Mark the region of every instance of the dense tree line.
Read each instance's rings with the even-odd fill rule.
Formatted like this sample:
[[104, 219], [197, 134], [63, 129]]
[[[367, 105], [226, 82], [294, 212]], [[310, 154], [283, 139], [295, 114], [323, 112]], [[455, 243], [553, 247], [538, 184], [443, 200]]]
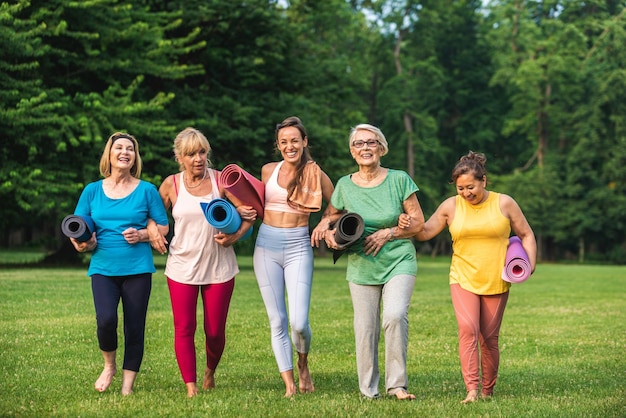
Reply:
[[[218, 169], [233, 161], [257, 175], [262, 164], [275, 158], [273, 146], [274, 125], [289, 115], [300, 115], [309, 131], [312, 154], [334, 181], [354, 168], [347, 146], [349, 128], [365, 121], [381, 127], [391, 145], [383, 164], [410, 172], [420, 188], [419, 198], [427, 215], [453, 190], [448, 175], [457, 158], [471, 149], [487, 154], [490, 187], [516, 197], [539, 237], [541, 258], [626, 262], [626, 54], [626, 2], [613, 0], [490, 1], [468, 0], [290, 0], [170, 0], [88, 0], [20, 0], [0, 3], [0, 126], [3, 136], [0, 152], [0, 245], [31, 243], [58, 249], [60, 220], [72, 210], [83, 186], [99, 177], [97, 163], [105, 141], [114, 130], [128, 131], [138, 137], [145, 166], [144, 178], [157, 184], [177, 167], [170, 148], [174, 135], [188, 125], [204, 131], [213, 146], [212, 162]], [[420, 252], [449, 252], [448, 237], [443, 233], [429, 244], [416, 244]]]

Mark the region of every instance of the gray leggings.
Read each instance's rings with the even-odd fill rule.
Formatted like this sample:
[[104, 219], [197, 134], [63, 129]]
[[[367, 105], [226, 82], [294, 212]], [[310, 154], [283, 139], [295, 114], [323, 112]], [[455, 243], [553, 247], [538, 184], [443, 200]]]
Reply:
[[[293, 370], [293, 353], [289, 333], [289, 325], [291, 325], [291, 338], [298, 353], [309, 353], [312, 335], [309, 320], [309, 311], [313, 271], [313, 256], [308, 227], [286, 228], [277, 228], [262, 224], [259, 230], [253, 257], [254, 271], [270, 322], [272, 347], [280, 372]], [[285, 298], [285, 289], [287, 294], [289, 314], [287, 312], [287, 304]]]
[[385, 383], [387, 395], [393, 395], [400, 390], [407, 390], [408, 384], [408, 377], [406, 367], [408, 340], [408, 309], [416, 278], [411, 275], [397, 275], [383, 285], [360, 285], [349, 282], [354, 312], [354, 328], [356, 347], [357, 370], [360, 390], [363, 395], [370, 398], [375, 398], [379, 396], [378, 386], [379, 382], [378, 347], [381, 328], [380, 310], [381, 300], [383, 306], [382, 319], [385, 341]]

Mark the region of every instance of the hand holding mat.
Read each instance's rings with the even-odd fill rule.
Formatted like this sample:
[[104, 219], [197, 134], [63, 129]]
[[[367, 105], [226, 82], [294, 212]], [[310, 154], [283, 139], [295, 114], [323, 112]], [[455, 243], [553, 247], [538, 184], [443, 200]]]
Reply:
[[511, 283], [521, 283], [527, 280], [531, 274], [531, 266], [527, 254], [522, 245], [521, 239], [515, 235], [509, 238], [509, 245], [507, 249], [505, 264], [502, 274], [502, 279]]
[[[242, 222], [241, 218], [236, 209], [231, 203], [226, 200], [221, 198], [216, 198], [207, 203], [202, 201], [200, 205], [205, 216], [210, 225], [222, 232], [226, 234], [234, 234], [240, 227]], [[251, 236], [253, 228], [252, 227], [239, 239], [242, 240], [246, 239]]]
[[79, 242], [84, 242], [89, 240], [92, 236], [92, 234], [95, 230], [95, 225], [91, 217], [86, 215], [81, 216], [77, 215], [68, 215], [63, 220], [61, 224], [62, 233], [67, 237], [76, 239]]
[[340, 247], [333, 252], [333, 262], [335, 263], [347, 249], [359, 239], [360, 239], [364, 231], [364, 222], [362, 218], [359, 214], [349, 212], [344, 214], [337, 220], [336, 225], [335, 241]]
[[258, 219], [262, 219], [264, 214], [265, 194], [265, 184], [235, 164], [228, 164], [221, 172], [219, 180], [225, 190], [226, 190], [242, 202], [243, 204], [251, 206], [256, 210]]

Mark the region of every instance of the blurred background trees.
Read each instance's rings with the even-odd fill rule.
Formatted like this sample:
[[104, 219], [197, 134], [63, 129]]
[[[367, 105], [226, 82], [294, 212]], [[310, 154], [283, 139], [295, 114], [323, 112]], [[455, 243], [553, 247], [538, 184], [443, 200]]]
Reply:
[[[236, 162], [257, 176], [263, 163], [278, 158], [274, 151], [274, 126], [286, 117], [297, 114], [307, 126], [312, 154], [334, 181], [355, 169], [346, 144], [350, 127], [365, 122], [381, 127], [391, 147], [383, 165], [408, 171], [421, 189], [418, 196], [427, 216], [455, 189], [449, 184], [451, 169], [459, 157], [471, 150], [487, 154], [490, 188], [512, 195], [520, 204], [538, 236], [541, 259], [626, 263], [626, 48], [626, 2], [613, 0], [490, 1], [468, 0], [245, 0], [121, 0], [20, 0], [0, 3], [0, 199], [0, 246], [39, 245], [55, 251], [63, 241], [58, 227], [62, 218], [73, 210], [84, 184], [99, 179], [98, 163], [105, 141], [113, 131], [128, 131], [138, 138], [145, 165], [143, 178], [158, 185], [165, 176], [177, 170], [171, 149], [175, 133], [190, 125], [206, 133], [213, 149], [212, 162], [217, 169]], [[416, 243], [417, 250], [430, 255], [450, 252], [447, 233], [427, 243]]]

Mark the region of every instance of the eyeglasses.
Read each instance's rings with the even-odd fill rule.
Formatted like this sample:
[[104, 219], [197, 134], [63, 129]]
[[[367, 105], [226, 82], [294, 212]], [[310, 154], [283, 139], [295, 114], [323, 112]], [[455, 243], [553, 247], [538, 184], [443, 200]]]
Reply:
[[377, 146], [381, 144], [378, 140], [374, 139], [370, 139], [366, 141], [360, 140], [353, 141], [352, 145], [353, 147], [358, 149], [364, 147], [365, 143], [370, 148], [378, 147]]

